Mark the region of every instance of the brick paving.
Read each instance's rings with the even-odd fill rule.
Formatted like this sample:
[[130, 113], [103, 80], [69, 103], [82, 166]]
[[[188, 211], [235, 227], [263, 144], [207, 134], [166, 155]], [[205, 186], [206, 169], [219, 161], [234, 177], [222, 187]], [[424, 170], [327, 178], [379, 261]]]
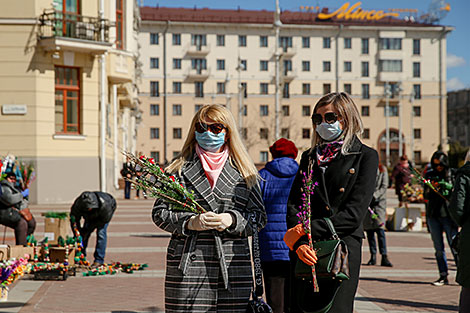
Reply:
[[[130, 313], [153, 312], [163, 312], [164, 308], [163, 294], [166, 247], [169, 239], [168, 234], [163, 232], [153, 225], [150, 216], [152, 200], [118, 200], [118, 208], [108, 229], [108, 246], [106, 262], [119, 261], [124, 262], [147, 263], [149, 269], [131, 274], [122, 274], [111, 276], [89, 277], [80, 276], [70, 277], [65, 281], [37, 281], [22, 279], [13, 285], [10, 291], [8, 302], [0, 303], [0, 312], [72, 312], [76, 313], [93, 312], [121, 312]], [[389, 312], [393, 313], [412, 312], [457, 312], [458, 299], [460, 288], [455, 282], [455, 267], [449, 254], [450, 276], [450, 286], [434, 287], [430, 283], [439, 277], [431, 240], [427, 232], [387, 232], [387, 241], [390, 259], [395, 267], [387, 268], [379, 266], [363, 266], [355, 308], [355, 313]], [[38, 222], [36, 234], [39, 239], [43, 236], [44, 228], [43, 217], [39, 214], [48, 210], [69, 211], [70, 205], [59, 204], [50, 206], [32, 206], [32, 211]], [[14, 242], [13, 232], [8, 228], [5, 240], [8, 245]], [[363, 256], [363, 264], [369, 260], [367, 241], [364, 241]], [[92, 255], [95, 243], [95, 237], [90, 238], [88, 253]], [[396, 205], [391, 191], [389, 207]]]

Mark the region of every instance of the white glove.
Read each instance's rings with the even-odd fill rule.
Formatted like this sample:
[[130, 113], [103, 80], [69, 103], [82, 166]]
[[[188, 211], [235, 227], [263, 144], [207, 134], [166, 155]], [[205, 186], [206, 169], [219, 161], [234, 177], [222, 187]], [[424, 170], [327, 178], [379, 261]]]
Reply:
[[216, 229], [222, 225], [221, 218], [217, 215], [220, 215], [213, 212], [207, 212], [191, 217], [189, 220], [187, 224], [187, 228], [190, 230], [203, 231], [205, 230]]
[[234, 222], [233, 217], [230, 213], [222, 213], [216, 215], [219, 216], [221, 220], [221, 225], [217, 227], [218, 232], [219, 231], [222, 231], [230, 227], [233, 223]]

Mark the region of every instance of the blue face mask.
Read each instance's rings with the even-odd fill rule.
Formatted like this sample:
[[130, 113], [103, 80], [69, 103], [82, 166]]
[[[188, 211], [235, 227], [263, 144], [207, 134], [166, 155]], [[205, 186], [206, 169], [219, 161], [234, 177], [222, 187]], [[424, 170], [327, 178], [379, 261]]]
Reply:
[[339, 121], [334, 122], [336, 123], [330, 124], [324, 122], [319, 125], [316, 127], [316, 131], [324, 141], [332, 141], [338, 138], [342, 133], [342, 128], [341, 130]]
[[202, 133], [195, 131], [195, 136], [196, 140], [201, 148], [207, 151], [211, 152], [215, 152], [221, 148], [224, 145], [225, 141], [225, 132], [221, 132], [218, 134], [214, 134], [210, 131], [206, 131]]

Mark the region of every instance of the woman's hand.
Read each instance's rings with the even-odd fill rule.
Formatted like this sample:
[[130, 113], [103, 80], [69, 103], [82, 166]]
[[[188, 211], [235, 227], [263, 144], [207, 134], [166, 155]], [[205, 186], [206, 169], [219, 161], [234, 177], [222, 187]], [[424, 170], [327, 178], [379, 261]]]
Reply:
[[215, 214], [220, 218], [221, 224], [219, 227], [217, 227], [218, 232], [219, 231], [223, 231], [228, 228], [232, 225], [234, 220], [232, 215], [229, 213], [221, 213], [219, 214]]
[[207, 212], [191, 217], [189, 220], [187, 224], [187, 228], [190, 230], [203, 231], [212, 229], [216, 229], [222, 225], [222, 221], [221, 217], [217, 214], [213, 212]]
[[312, 249], [306, 244], [302, 244], [296, 251], [296, 252], [300, 260], [302, 261], [306, 264], [310, 266], [314, 265], [317, 261], [317, 259], [316, 252]]
[[284, 236], [284, 241], [291, 251], [292, 250], [293, 250], [294, 245], [302, 236], [306, 235], [302, 225], [300, 224], [299, 224], [294, 227], [289, 229]]

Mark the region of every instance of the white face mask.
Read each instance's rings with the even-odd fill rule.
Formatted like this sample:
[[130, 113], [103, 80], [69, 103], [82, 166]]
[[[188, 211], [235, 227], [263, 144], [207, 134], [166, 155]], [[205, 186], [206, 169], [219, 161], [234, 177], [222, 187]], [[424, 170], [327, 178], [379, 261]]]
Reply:
[[316, 127], [316, 131], [323, 140], [328, 141], [332, 141], [336, 139], [342, 134], [342, 130], [340, 127], [340, 123], [341, 122], [337, 121], [335, 123], [331, 124], [326, 123], [324, 122], [319, 125]]

